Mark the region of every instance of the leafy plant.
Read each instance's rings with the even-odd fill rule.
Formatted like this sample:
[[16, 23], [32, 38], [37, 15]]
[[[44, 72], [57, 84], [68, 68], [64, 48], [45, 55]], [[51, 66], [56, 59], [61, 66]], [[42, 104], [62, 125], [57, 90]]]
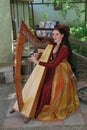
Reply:
[[70, 28], [70, 32], [72, 36], [77, 38], [81, 40], [82, 41], [87, 41], [87, 26], [86, 28], [85, 24], [81, 24], [83, 25], [74, 26]]
[[85, 13], [85, 9], [83, 10], [79, 9], [79, 8], [76, 3], [81, 2], [78, 0], [52, 0], [54, 1], [50, 0], [48, 0], [46, 1], [47, 5], [48, 6], [53, 5], [53, 7], [56, 3], [56, 6], [62, 6], [61, 11], [60, 9], [59, 14], [63, 17], [61, 18], [66, 19], [67, 13], [72, 9], [74, 9], [76, 13], [76, 15], [77, 17], [72, 21], [75, 22], [77, 21], [80, 22], [80, 17], [82, 13]]
[[46, 22], [48, 19], [48, 13], [45, 12], [43, 16], [43, 18]]
[[75, 43], [71, 43], [71, 47], [73, 51], [74, 52], [75, 52], [86, 57], [87, 57], [87, 47], [82, 46], [78, 45]]
[[[71, 36], [72, 36], [82, 41], [85, 41], [86, 43], [87, 39], [87, 29], [84, 24], [78, 26], [74, 27], [76, 26], [70, 28], [70, 30]], [[71, 43], [71, 46], [73, 51], [78, 53], [79, 54], [83, 55], [83, 56], [87, 57], [87, 47], [85, 46], [81, 46], [75, 43]]]

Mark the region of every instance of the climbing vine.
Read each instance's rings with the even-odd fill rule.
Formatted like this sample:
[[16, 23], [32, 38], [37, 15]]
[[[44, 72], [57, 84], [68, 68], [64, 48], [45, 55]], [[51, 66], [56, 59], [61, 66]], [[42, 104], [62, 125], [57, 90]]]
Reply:
[[[56, 8], [53, 8], [57, 10], [57, 8], [59, 13], [63, 19], [66, 19], [67, 14], [71, 9], [75, 10], [77, 18], [76, 16], [76, 20], [75, 18], [73, 22], [77, 21], [80, 22], [80, 17], [82, 13], [85, 13], [85, 7], [82, 11], [77, 5], [77, 3], [80, 3], [80, 0], [52, 0], [54, 1], [50, 0], [47, 0], [47, 6], [54, 5], [52, 6], [56, 6]], [[60, 8], [57, 7], [62, 7]], [[84, 3], [86, 3], [85, 1]]]

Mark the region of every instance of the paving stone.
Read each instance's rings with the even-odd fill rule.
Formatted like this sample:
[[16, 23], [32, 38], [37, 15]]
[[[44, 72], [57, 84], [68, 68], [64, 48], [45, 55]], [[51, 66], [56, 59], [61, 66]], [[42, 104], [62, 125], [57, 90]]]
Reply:
[[87, 111], [87, 105], [81, 102], [80, 103], [80, 108], [82, 113], [86, 113]]
[[42, 129], [43, 125], [43, 122], [38, 121], [34, 120], [32, 120], [28, 123], [23, 125], [23, 127], [29, 127], [27, 128], [32, 127], [41, 127]]
[[[16, 130], [87, 130], [87, 105], [86, 105], [82, 103], [80, 103], [80, 108], [76, 113], [69, 117], [63, 122], [56, 121], [55, 123], [55, 121], [51, 122], [46, 122], [46, 123], [38, 121], [32, 120], [27, 124], [24, 124], [24, 118], [20, 113], [16, 112], [12, 114], [9, 113], [9, 112], [11, 109], [14, 103], [16, 97], [15, 96], [15, 85], [13, 84], [0, 84], [0, 130], [13, 130], [11, 129]], [[80, 86], [80, 83], [79, 84]]]
[[65, 119], [64, 124], [65, 125], [85, 125], [85, 122], [84, 121], [81, 113], [76, 113], [74, 114], [69, 117]]

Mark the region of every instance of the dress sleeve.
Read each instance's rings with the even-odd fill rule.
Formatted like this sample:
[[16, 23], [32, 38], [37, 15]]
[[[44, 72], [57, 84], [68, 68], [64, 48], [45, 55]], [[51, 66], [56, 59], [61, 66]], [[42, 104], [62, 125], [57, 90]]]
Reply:
[[63, 48], [62, 46], [58, 54], [55, 59], [51, 62], [47, 63], [45, 62], [41, 62], [40, 60], [39, 64], [48, 68], [54, 68], [61, 62], [65, 59], [67, 59], [69, 54], [69, 51], [67, 47], [63, 46]]

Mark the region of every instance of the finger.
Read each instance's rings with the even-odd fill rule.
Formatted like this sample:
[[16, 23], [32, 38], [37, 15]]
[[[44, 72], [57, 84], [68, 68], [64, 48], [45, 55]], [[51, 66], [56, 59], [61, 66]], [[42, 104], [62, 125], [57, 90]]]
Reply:
[[32, 61], [32, 57], [27, 59], [30, 61]]

